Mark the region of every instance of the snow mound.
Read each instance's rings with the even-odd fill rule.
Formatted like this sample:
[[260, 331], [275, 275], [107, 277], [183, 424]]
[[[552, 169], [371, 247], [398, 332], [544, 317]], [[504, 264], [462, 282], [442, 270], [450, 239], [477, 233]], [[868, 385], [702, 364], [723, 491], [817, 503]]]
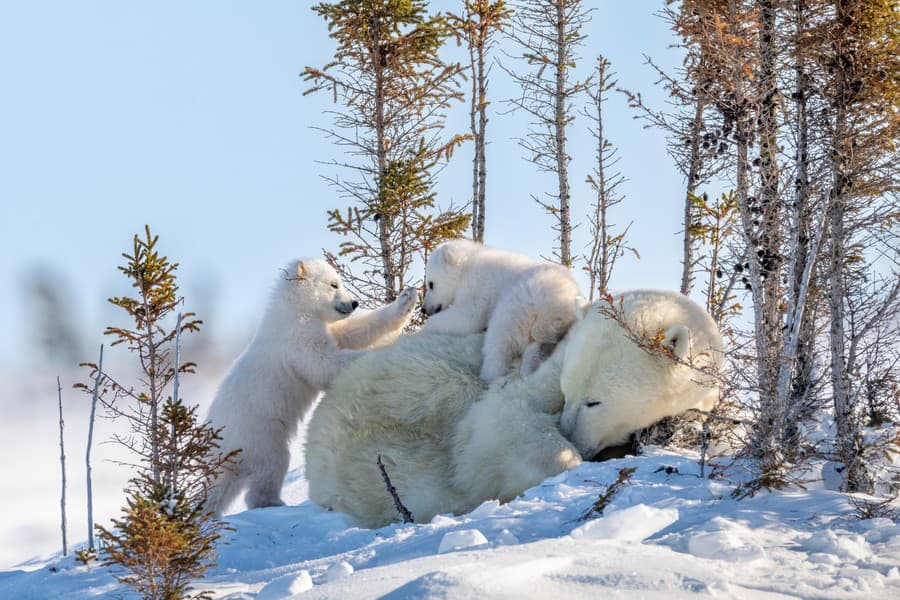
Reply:
[[802, 546], [805, 551], [814, 554], [818, 553], [834, 556], [844, 560], [857, 561], [870, 557], [873, 551], [862, 535], [854, 534], [845, 534], [839, 537], [833, 530], [825, 530], [813, 534]]
[[308, 571], [302, 570], [300, 572], [280, 577], [267, 584], [256, 596], [256, 600], [280, 600], [294, 596], [308, 591], [313, 588], [313, 584], [312, 579]]
[[572, 563], [572, 559], [565, 557], [556, 557], [544, 559], [530, 560], [509, 566], [495, 565], [491, 568], [479, 569], [460, 567], [431, 572], [415, 579], [384, 596], [385, 600], [416, 600], [422, 598], [531, 598], [546, 597], [548, 578], [566, 570]]
[[757, 545], [743, 540], [732, 532], [723, 531], [696, 534], [690, 538], [688, 544], [689, 553], [697, 557], [735, 562], [745, 562], [764, 558], [765, 554], [764, 550]]
[[347, 578], [353, 573], [354, 569], [350, 564], [344, 561], [343, 561], [330, 565], [325, 573], [325, 581], [332, 582]]
[[697, 533], [689, 537], [687, 545], [688, 553], [697, 557], [732, 562], [747, 562], [764, 558], [766, 554], [762, 547], [750, 540], [754, 532], [727, 519], [716, 517], [710, 521], [709, 526], [714, 530]]
[[507, 529], [503, 529], [503, 530], [499, 532], [495, 538], [495, 543], [499, 545], [515, 545], [521, 543], [518, 537]]
[[678, 520], [679, 514], [677, 509], [665, 509], [655, 508], [641, 503], [633, 506], [613, 512], [588, 522], [572, 531], [570, 535], [575, 539], [609, 539], [625, 541], [641, 541], [670, 526]]
[[443, 537], [439, 546], [438, 553], [442, 554], [448, 552], [476, 548], [487, 545], [488, 541], [482, 533], [476, 529], [467, 529], [448, 532]]

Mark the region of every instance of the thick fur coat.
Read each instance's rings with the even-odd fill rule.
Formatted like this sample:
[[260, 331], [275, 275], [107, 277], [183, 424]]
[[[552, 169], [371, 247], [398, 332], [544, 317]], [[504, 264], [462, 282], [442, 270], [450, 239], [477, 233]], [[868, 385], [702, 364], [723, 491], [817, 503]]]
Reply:
[[219, 387], [209, 412], [209, 419], [215, 427], [223, 427], [221, 447], [222, 452], [240, 451], [235, 472], [225, 471], [210, 490], [206, 506], [220, 515], [244, 489], [248, 508], [283, 505], [280, 495], [290, 456], [289, 444], [301, 419], [320, 393], [342, 368], [361, 355], [363, 349], [393, 341], [408, 322], [416, 303], [417, 295], [414, 289], [405, 290], [396, 301], [375, 311], [349, 316], [358, 305], [344, 290], [338, 275], [325, 261], [315, 259], [291, 262], [277, 280], [261, 323], [252, 341], [231, 367]]
[[666, 292], [638, 291], [623, 295], [624, 319], [647, 330], [668, 332], [661, 342], [671, 349], [672, 358], [647, 353], [633, 342], [619, 325], [588, 304], [580, 308], [573, 328], [546, 361], [526, 377], [503, 376], [485, 389], [480, 380], [482, 335], [445, 335], [425, 331], [399, 340], [394, 346], [371, 352], [339, 374], [312, 417], [306, 441], [306, 467], [311, 499], [323, 506], [349, 514], [359, 526], [379, 527], [399, 518], [376, 463], [379, 454], [400, 497], [418, 522], [426, 522], [439, 513], [464, 514], [490, 498], [506, 502], [548, 477], [574, 467], [604, 447], [620, 443], [627, 435], [665, 416], [674, 415], [694, 407], [709, 408], [717, 396], [715, 380], [701, 370], [721, 361], [721, 342], [714, 324], [701, 308], [682, 296]]
[[521, 360], [521, 372], [524, 376], [533, 371], [566, 333], [575, 319], [575, 300], [580, 292], [569, 268], [543, 261], [536, 261], [525, 256], [484, 246], [468, 240], [454, 240], [440, 245], [429, 258], [426, 267], [426, 294], [423, 308], [429, 316], [423, 329], [437, 333], [478, 333], [486, 331], [480, 377], [486, 384], [507, 374], [514, 362]]

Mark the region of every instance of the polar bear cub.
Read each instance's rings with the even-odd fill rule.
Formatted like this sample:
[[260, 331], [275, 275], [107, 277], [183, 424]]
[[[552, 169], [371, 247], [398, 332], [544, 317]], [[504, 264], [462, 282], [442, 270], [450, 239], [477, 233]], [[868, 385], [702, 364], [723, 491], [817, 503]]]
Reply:
[[575, 319], [575, 300], [579, 295], [578, 287], [569, 269], [563, 266], [492, 248], [468, 240], [458, 239], [441, 244], [429, 258], [426, 267], [426, 293], [423, 309], [429, 316], [424, 327], [425, 331], [459, 334], [485, 332], [483, 352], [484, 359], [480, 374], [482, 381], [488, 383], [508, 373], [514, 360], [521, 357], [521, 374], [526, 375], [534, 370], [557, 342], [564, 336]]
[[209, 419], [215, 427], [223, 427], [221, 449], [225, 453], [240, 449], [236, 468], [221, 475], [210, 490], [206, 507], [219, 514], [246, 488], [246, 502], [249, 508], [284, 505], [280, 495], [289, 460], [289, 444], [301, 418], [342, 367], [360, 355], [362, 349], [385, 344], [398, 335], [409, 320], [417, 300], [416, 290], [412, 288], [403, 291], [395, 302], [366, 314], [349, 316], [359, 304], [346, 293], [336, 271], [322, 259], [291, 261], [277, 281], [258, 329], [250, 344], [232, 365], [219, 387], [209, 412]]

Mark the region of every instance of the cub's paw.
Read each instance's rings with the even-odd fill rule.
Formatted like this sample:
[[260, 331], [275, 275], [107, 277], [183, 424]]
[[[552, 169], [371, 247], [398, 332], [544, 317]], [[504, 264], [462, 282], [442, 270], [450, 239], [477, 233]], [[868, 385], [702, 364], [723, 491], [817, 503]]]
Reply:
[[401, 292], [395, 301], [400, 313], [405, 315], [412, 312], [418, 302], [418, 290], [413, 287], [408, 287]]

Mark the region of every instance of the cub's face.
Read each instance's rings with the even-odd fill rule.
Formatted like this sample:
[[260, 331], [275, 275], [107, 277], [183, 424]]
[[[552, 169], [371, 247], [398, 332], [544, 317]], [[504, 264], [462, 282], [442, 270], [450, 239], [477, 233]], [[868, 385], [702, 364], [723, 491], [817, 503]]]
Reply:
[[286, 280], [289, 286], [291, 301], [298, 313], [311, 315], [327, 323], [345, 318], [357, 308], [358, 304], [344, 289], [338, 273], [326, 262], [320, 259], [310, 259], [302, 261], [297, 261], [288, 268]]
[[434, 253], [430, 256], [426, 265], [426, 290], [423, 305], [423, 311], [428, 315], [434, 314], [448, 307], [454, 302], [460, 274], [460, 268], [459, 264], [448, 250], [449, 243], [437, 248]]

